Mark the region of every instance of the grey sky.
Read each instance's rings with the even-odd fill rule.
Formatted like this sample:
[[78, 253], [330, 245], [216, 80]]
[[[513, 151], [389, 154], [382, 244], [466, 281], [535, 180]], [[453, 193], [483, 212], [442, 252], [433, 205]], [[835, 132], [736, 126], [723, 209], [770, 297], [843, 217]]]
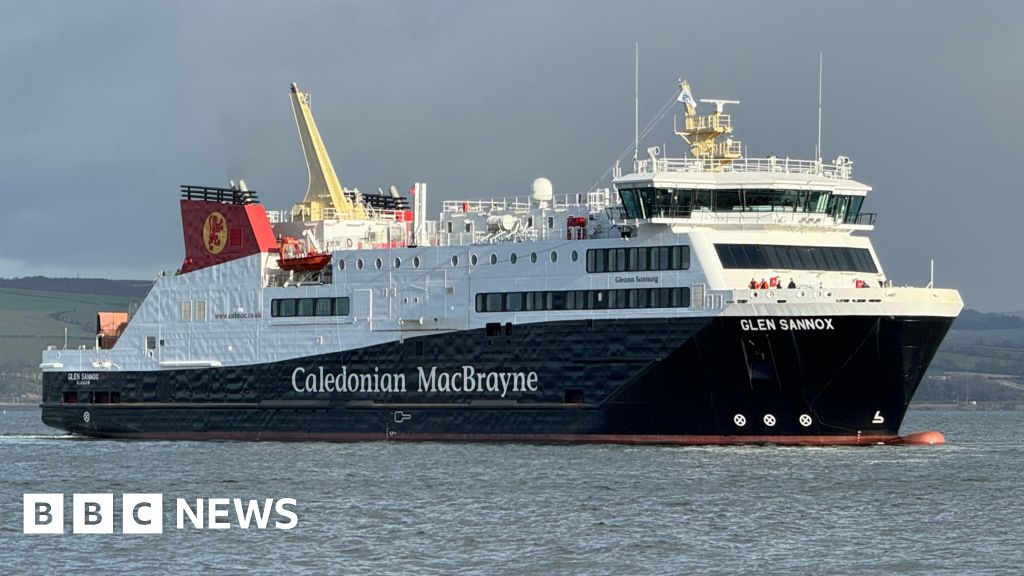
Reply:
[[[1021, 160], [1024, 81], [1024, 5], [1016, 2], [522, 2], [30, 2], [0, 1], [0, 230], [0, 276], [74, 274], [145, 278], [180, 265], [183, 252], [177, 203], [178, 184], [222, 185], [243, 177], [270, 208], [289, 208], [305, 191], [306, 175], [287, 94], [289, 81], [312, 93], [313, 112], [343, 183], [368, 191], [394, 184], [405, 190], [415, 179], [430, 184], [432, 214], [447, 199], [526, 194], [534, 177], [548, 176], [558, 192], [586, 191], [633, 137], [633, 42], [641, 41], [641, 124], [672, 95], [677, 77], [689, 78], [696, 96], [740, 99], [733, 121], [750, 155], [814, 156], [818, 51], [825, 53], [824, 156], [850, 155], [856, 178], [874, 187], [865, 210], [881, 213], [873, 238], [886, 272], [898, 283], [927, 283], [929, 258], [935, 258], [937, 284], [959, 288], [969, 306], [984, 310], [1023, 309], [1024, 262], [1020, 237], [1024, 200], [1014, 171]], [[667, 144], [670, 155], [685, 152], [667, 118], [643, 145]]]

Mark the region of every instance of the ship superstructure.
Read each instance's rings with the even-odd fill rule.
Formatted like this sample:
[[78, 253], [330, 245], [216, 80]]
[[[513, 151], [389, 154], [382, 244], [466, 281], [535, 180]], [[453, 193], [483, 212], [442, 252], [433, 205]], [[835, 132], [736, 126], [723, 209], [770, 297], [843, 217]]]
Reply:
[[441, 440], [699, 443], [864, 443], [897, 441], [902, 417], [938, 345], [963, 305], [953, 289], [893, 287], [865, 234], [874, 228], [875, 215], [860, 211], [871, 188], [852, 179], [852, 162], [743, 157], [724, 100], [710, 100], [715, 112], [699, 115], [688, 84], [679, 85], [685, 125], [677, 131], [694, 155], [672, 160], [655, 147], [626, 174], [616, 168], [611, 189], [556, 195], [549, 180], [537, 178], [529, 196], [444, 202], [439, 219], [426, 219], [427, 185], [415, 182], [407, 199], [393, 186], [368, 194], [342, 187], [311, 115], [309, 97], [292, 84], [291, 97], [310, 177], [306, 196], [290, 210], [267, 212], [243, 183], [225, 188], [184, 186], [180, 200], [187, 256], [178, 272], [161, 275], [130, 320], [116, 327], [102, 323], [95, 347], [81, 350], [49, 349], [43, 353], [45, 423], [80, 434], [115, 437], [366, 440]]

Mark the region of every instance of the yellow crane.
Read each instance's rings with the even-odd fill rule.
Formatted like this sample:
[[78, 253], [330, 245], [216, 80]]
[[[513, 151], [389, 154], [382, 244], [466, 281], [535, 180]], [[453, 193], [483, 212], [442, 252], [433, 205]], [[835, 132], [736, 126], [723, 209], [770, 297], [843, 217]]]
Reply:
[[362, 205], [352, 201], [346, 196], [337, 176], [312, 115], [309, 94], [300, 91], [296, 83], [291, 83], [291, 98], [300, 138], [309, 173], [309, 185], [303, 201], [295, 204], [291, 211], [292, 220], [317, 221], [326, 219], [327, 214], [324, 208], [333, 208], [335, 218], [343, 220], [366, 220], [366, 214]]

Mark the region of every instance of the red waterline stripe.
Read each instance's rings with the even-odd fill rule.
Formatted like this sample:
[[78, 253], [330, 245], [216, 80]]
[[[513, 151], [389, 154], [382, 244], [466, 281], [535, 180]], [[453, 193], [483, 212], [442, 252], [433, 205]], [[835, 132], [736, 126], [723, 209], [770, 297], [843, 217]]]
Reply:
[[432, 442], [528, 443], [553, 444], [593, 444], [597, 443], [635, 445], [730, 445], [763, 444], [805, 446], [901, 444], [905, 437], [890, 435], [636, 435], [600, 434], [468, 434], [446, 433], [403, 433], [392, 431], [388, 433], [346, 433], [265, 431], [257, 432], [205, 431], [171, 432], [160, 432], [103, 433], [99, 436], [111, 438], [168, 440], [214, 440], [354, 442], [377, 441]]

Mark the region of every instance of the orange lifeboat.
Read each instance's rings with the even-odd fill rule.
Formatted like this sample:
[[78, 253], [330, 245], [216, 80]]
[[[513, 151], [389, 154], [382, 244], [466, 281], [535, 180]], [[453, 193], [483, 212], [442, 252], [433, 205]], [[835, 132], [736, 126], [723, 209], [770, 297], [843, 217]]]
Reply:
[[329, 264], [332, 258], [331, 254], [327, 252], [315, 252], [312, 248], [305, 250], [300, 242], [292, 237], [285, 237], [281, 239], [278, 261], [279, 266], [283, 271], [310, 272], [319, 271]]

